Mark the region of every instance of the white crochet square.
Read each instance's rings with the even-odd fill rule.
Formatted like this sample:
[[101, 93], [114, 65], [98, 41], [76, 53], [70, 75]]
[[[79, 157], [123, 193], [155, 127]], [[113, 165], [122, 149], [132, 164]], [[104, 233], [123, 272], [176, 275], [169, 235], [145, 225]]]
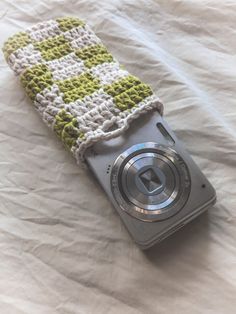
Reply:
[[112, 126], [115, 122], [120, 110], [116, 108], [112, 97], [104, 92], [102, 88], [98, 91], [97, 91], [90, 95], [83, 98], [83, 100], [78, 100], [67, 105], [66, 108], [71, 114], [77, 118], [81, 132], [86, 133], [91, 131], [93, 132], [97, 130], [105, 130]]
[[38, 50], [36, 50], [32, 44], [30, 44], [22, 48], [20, 48], [11, 54], [8, 61], [10, 65], [14, 72], [18, 75], [22, 73], [25, 69], [32, 66], [43, 62], [43, 60], [41, 54]]
[[65, 104], [63, 98], [63, 93], [60, 92], [58, 85], [54, 83], [50, 88], [45, 88], [41, 93], [37, 94], [35, 99], [34, 104], [37, 109], [42, 116], [43, 114], [43, 113], [46, 109], [46, 108], [50, 106], [56, 108], [63, 108]]
[[125, 70], [121, 69], [119, 63], [117, 62], [109, 62], [101, 64], [100, 64], [95, 67], [92, 68], [91, 71], [94, 76], [100, 80], [101, 84], [105, 85], [107, 84], [111, 84], [115, 81], [129, 75], [129, 73]]
[[55, 121], [55, 117], [60, 111], [62, 109], [57, 107], [50, 105], [49, 106], [48, 105], [42, 113], [41, 113], [43, 120], [49, 127], [53, 128], [53, 126]]
[[82, 115], [84, 115], [87, 111], [88, 113], [88, 109], [85, 104], [82, 100], [79, 99], [74, 102], [72, 102], [68, 104], [66, 104], [65, 108], [75, 117]]
[[83, 102], [84, 102], [86, 107], [90, 110], [91, 109], [96, 108], [104, 103], [106, 103], [110, 110], [116, 107], [115, 106], [113, 102], [113, 97], [104, 92], [104, 91], [102, 88], [96, 91], [92, 94], [84, 97]]
[[54, 20], [49, 20], [49, 21], [36, 24], [36, 25], [31, 27], [26, 30], [31, 39], [39, 42], [55, 36], [59, 35], [63, 33], [60, 29], [58, 23]]
[[77, 49], [83, 48], [90, 45], [99, 44], [101, 43], [100, 39], [94, 34], [88, 26], [81, 26], [72, 29], [64, 33], [65, 38], [69, 41], [72, 48]]
[[84, 65], [84, 62], [75, 55], [75, 53], [73, 53], [66, 55], [66, 56], [56, 60], [50, 61], [46, 63], [50, 69], [55, 80], [64, 80], [68, 78], [82, 74], [86, 69]]

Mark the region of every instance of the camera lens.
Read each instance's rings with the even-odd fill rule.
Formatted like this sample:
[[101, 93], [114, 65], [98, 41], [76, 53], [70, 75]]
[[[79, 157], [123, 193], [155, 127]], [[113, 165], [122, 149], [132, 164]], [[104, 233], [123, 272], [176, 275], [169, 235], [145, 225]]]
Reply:
[[186, 165], [182, 159], [173, 149], [153, 143], [145, 143], [134, 145], [118, 157], [113, 167], [111, 177], [111, 185], [114, 197], [123, 209], [136, 218], [147, 221], [163, 220], [177, 213], [183, 207], [187, 200], [190, 190], [190, 176]]

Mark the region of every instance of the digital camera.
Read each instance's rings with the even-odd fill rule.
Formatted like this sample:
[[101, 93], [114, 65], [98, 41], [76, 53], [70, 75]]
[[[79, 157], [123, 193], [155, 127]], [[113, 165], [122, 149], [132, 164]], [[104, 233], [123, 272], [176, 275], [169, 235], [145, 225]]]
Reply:
[[144, 115], [131, 123], [129, 128], [119, 137], [109, 140], [96, 143], [86, 151], [85, 158], [88, 165], [95, 175], [122, 219], [127, 229], [134, 240], [141, 248], [146, 249], [167, 237], [182, 227], [214, 204], [216, 199], [215, 190], [197, 166], [181, 142], [175, 135], [158, 112], [152, 112]]

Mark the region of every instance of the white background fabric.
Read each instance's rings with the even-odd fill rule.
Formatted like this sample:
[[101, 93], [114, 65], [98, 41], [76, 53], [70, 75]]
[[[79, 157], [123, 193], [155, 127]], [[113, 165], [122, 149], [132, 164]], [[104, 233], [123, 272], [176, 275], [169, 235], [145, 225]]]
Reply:
[[117, 58], [132, 73], [151, 85], [165, 104], [165, 118], [183, 141], [197, 163], [216, 189], [218, 198], [217, 204], [205, 214], [164, 242], [147, 252], [140, 251], [131, 240], [120, 220], [101, 189], [89, 172], [79, 168], [60, 142], [43, 123], [24, 93], [18, 81], [1, 56], [0, 65], [0, 249], [0, 313], [9, 314], [61, 314], [88, 313], [130, 314], [143, 313], [234, 314], [236, 307], [236, 90], [236, 25], [236, 1], [191, 0], [179, 1], [124, 0], [120, 1], [51, 1], [1, 0], [0, 5], [0, 45], [14, 33], [42, 20], [68, 15], [76, 16], [86, 20]]

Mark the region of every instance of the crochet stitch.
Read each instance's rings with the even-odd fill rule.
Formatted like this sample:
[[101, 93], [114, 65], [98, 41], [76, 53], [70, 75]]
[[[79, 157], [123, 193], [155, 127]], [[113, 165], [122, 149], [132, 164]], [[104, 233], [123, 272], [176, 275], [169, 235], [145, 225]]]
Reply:
[[146, 112], [155, 109], [162, 113], [163, 107], [158, 97], [154, 94], [149, 86], [125, 70], [111, 54], [94, 33], [84, 22], [79, 19], [70, 17], [65, 17], [39, 23], [32, 27], [9, 38], [4, 45], [3, 50], [6, 60], [15, 73], [20, 76], [20, 80], [27, 94], [48, 126], [56, 132], [66, 146], [74, 155], [78, 161], [83, 159], [83, 153], [87, 147], [98, 141], [112, 138], [118, 136], [128, 128], [130, 122]]

